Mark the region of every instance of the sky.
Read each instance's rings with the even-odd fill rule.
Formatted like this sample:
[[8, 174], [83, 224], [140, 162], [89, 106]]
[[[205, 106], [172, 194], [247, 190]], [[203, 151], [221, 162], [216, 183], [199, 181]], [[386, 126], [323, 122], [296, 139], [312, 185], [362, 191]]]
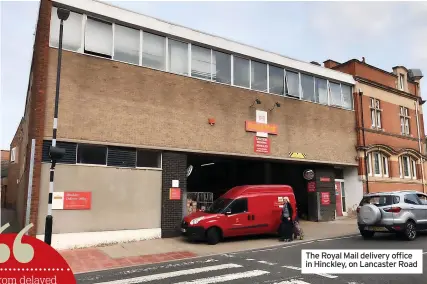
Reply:
[[[402, 65], [408, 68], [420, 68], [425, 76], [421, 86], [423, 99], [427, 99], [427, 2], [241, 2], [169, 2], [105, 1], [133, 11], [205, 32], [227, 38], [293, 58], [310, 62], [314, 60], [320, 63], [330, 58], [341, 63], [354, 58], [361, 60], [364, 56], [367, 63], [391, 72], [393, 66]], [[0, 1], [0, 55], [0, 67], [1, 71], [0, 92], [1, 109], [0, 114], [0, 149], [8, 149], [24, 111], [25, 102], [39, 1]]]

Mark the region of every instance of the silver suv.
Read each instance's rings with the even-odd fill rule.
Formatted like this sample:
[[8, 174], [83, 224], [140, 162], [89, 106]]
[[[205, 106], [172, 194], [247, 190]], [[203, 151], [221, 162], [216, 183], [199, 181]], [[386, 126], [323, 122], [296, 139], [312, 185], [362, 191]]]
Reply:
[[387, 233], [395, 233], [408, 240], [414, 240], [417, 236], [417, 231], [427, 230], [427, 195], [416, 191], [406, 190], [389, 192], [365, 194], [357, 209], [357, 213], [358, 225], [360, 233], [365, 239], [372, 238], [376, 232]]

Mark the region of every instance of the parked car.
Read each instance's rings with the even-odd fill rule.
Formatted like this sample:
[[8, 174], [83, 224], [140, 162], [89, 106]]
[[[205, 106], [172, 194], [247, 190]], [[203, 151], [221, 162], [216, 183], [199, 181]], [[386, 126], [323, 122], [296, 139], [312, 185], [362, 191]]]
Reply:
[[360, 234], [366, 239], [371, 238], [377, 233], [394, 233], [408, 240], [414, 240], [417, 236], [417, 232], [427, 229], [427, 195], [420, 192], [409, 190], [398, 191], [379, 193], [365, 194], [357, 209], [357, 217]]
[[208, 209], [203, 212], [195, 212], [185, 217], [182, 222], [181, 228], [182, 234], [191, 240], [207, 240], [208, 244], [215, 245], [223, 239], [230, 237], [266, 234], [277, 233], [279, 228], [284, 198], [288, 198], [293, 209], [293, 217], [295, 218], [297, 211], [295, 196], [292, 187], [287, 185], [246, 185], [232, 188], [214, 202]]

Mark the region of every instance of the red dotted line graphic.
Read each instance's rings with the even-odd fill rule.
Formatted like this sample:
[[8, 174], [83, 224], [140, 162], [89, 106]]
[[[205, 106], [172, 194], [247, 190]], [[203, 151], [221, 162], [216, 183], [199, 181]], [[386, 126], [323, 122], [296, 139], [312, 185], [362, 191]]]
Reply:
[[70, 271], [70, 268], [65, 269], [63, 268], [0, 268], [0, 271]]

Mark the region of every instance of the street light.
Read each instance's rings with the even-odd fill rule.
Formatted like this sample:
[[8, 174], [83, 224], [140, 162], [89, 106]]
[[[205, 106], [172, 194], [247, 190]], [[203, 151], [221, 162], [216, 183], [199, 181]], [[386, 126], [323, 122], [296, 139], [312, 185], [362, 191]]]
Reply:
[[69, 10], [58, 8], [57, 11], [57, 15], [60, 20], [59, 44], [58, 53], [57, 74], [56, 89], [54, 111], [53, 131], [52, 140], [52, 144], [49, 150], [49, 155], [51, 159], [50, 178], [49, 190], [48, 205], [48, 210], [45, 222], [45, 231], [44, 242], [51, 246], [52, 234], [53, 221], [52, 212], [52, 205], [54, 185], [54, 173], [56, 161], [62, 158], [65, 153], [65, 149], [60, 148], [56, 147], [57, 124], [58, 122], [58, 103], [59, 99], [60, 77], [61, 67], [62, 51], [63, 29], [63, 22], [67, 20], [70, 14]]

